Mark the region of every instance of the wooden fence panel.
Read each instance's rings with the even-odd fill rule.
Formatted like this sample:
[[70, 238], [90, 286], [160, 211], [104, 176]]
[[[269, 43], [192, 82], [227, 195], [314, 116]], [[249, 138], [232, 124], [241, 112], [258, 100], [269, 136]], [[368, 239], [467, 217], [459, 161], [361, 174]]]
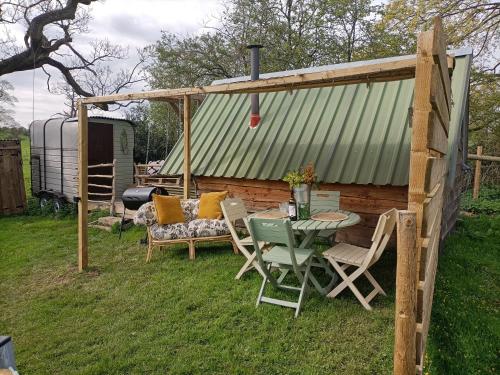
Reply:
[[[440, 19], [436, 18], [433, 29], [419, 34], [415, 81], [415, 95], [413, 112], [408, 207], [409, 211], [416, 213], [416, 272], [417, 276], [416, 317], [415, 329], [416, 333], [416, 362], [413, 367], [416, 373], [422, 374], [425, 352], [425, 347], [429, 328], [435, 279], [437, 267], [443, 205], [443, 200], [447, 171], [447, 162], [445, 158], [448, 146], [448, 134], [451, 97], [450, 81], [445, 39]], [[398, 251], [403, 250], [398, 243]], [[399, 360], [395, 355], [395, 362]]]
[[19, 140], [0, 140], [0, 215], [14, 214], [23, 212], [26, 207], [26, 198], [23, 174], [22, 165], [21, 146]]

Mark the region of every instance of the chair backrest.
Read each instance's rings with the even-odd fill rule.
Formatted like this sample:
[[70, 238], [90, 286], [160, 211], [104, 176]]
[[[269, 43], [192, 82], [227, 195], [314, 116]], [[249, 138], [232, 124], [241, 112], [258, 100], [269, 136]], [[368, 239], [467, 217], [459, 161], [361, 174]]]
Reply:
[[297, 273], [298, 271], [294, 248], [295, 248], [295, 241], [292, 230], [290, 219], [274, 219], [250, 218], [248, 222], [251, 235], [254, 243], [254, 247], [260, 264], [263, 269], [266, 268], [262, 258], [262, 254], [258, 245], [258, 241], [262, 241], [277, 244], [285, 245], [289, 252], [292, 265]]
[[246, 218], [248, 215], [246, 208], [243, 202], [240, 198], [228, 198], [221, 202], [221, 206], [224, 216], [224, 218], [232, 223], [236, 222], [238, 220]]
[[234, 241], [238, 247], [242, 252], [246, 253], [246, 248], [242, 245], [237, 232], [234, 225], [237, 220], [243, 220], [244, 223], [248, 231], [248, 227], [246, 219], [248, 215], [246, 208], [242, 200], [238, 198], [228, 198], [221, 202], [221, 208], [227, 225], [229, 229]]
[[322, 191], [316, 190], [318, 191], [311, 191], [311, 199], [310, 206], [311, 210], [339, 210], [340, 192], [338, 191]]
[[368, 266], [372, 265], [379, 259], [386, 247], [392, 233], [394, 229], [396, 222], [397, 210], [394, 208], [380, 215], [378, 222], [372, 237], [372, 244], [369, 251], [368, 255], [364, 262]]

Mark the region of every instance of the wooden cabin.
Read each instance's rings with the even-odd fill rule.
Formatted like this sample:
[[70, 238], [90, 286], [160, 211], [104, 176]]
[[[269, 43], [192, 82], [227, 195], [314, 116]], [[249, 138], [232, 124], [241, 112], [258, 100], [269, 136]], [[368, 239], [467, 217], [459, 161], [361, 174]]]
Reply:
[[[209, 94], [193, 118], [191, 126], [191, 173], [198, 192], [228, 190], [231, 195], [242, 198], [250, 210], [258, 210], [277, 206], [279, 202], [287, 201], [290, 195], [288, 185], [280, 180], [286, 173], [310, 162], [315, 165], [320, 189], [341, 191], [340, 208], [359, 213], [363, 221], [358, 225], [339, 232], [336, 239], [364, 246], [368, 245], [379, 214], [391, 208], [407, 209], [411, 138], [411, 121], [415, 79], [403, 79], [389, 82], [372, 82], [330, 87], [264, 93], [260, 93], [260, 113], [262, 120], [257, 128], [249, 129], [250, 103], [249, 94], [216, 95]], [[459, 208], [460, 186], [467, 147], [468, 103], [469, 78], [472, 55], [470, 48], [447, 52], [456, 58], [452, 78], [453, 106], [451, 110], [448, 153], [449, 169], [444, 206], [442, 238], [454, 227]], [[395, 61], [405, 57], [388, 58], [265, 74], [260, 74], [262, 79], [286, 76]], [[164, 175], [181, 175], [183, 171], [183, 142], [182, 137], [167, 158], [160, 173]], [[249, 76], [216, 81], [213, 85], [249, 80]]]

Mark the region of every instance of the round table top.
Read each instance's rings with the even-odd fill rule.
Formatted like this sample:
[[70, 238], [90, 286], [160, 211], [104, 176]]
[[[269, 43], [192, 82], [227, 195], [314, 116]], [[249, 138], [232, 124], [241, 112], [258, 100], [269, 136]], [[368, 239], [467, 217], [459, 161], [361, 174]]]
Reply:
[[[292, 223], [292, 229], [296, 230], [307, 231], [332, 230], [339, 229], [355, 225], [359, 223], [361, 219], [359, 215], [355, 213], [348, 211], [343, 210], [339, 210], [334, 212], [339, 212], [348, 215], [346, 219], [338, 221], [321, 221], [312, 219], [306, 220], [299, 220]], [[313, 210], [310, 215], [313, 215], [322, 212], [326, 212], [328, 211], [317, 210]]]
[[[342, 210], [335, 211], [347, 215], [346, 219], [338, 221], [323, 221], [311, 219], [305, 220], [292, 221], [292, 230], [309, 231], [334, 230], [344, 228], [355, 225], [359, 223], [361, 219], [359, 215], [350, 211]], [[331, 210], [312, 210], [311, 216], [318, 213], [325, 212], [331, 212]], [[258, 214], [263, 212], [260, 212], [250, 215], [250, 217], [257, 217]], [[271, 210], [262, 211], [264, 212], [279, 211], [275, 209]]]

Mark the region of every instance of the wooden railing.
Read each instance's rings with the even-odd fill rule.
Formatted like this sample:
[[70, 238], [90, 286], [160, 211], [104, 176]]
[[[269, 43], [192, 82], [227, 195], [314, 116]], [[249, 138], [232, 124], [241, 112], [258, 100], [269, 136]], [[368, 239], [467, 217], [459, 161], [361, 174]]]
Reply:
[[[89, 174], [88, 177], [89, 182], [87, 187], [94, 187], [102, 189], [107, 190], [106, 192], [88, 192], [88, 196], [101, 197], [109, 197], [109, 199], [101, 200], [93, 200], [89, 199], [88, 201], [94, 203], [109, 203], [110, 207], [110, 214], [114, 216], [114, 209], [116, 198], [116, 159], [114, 159], [112, 163], [108, 163], [92, 165], [88, 165], [88, 169], [105, 168], [111, 168], [111, 173], [109, 174], [98, 173], [94, 174]], [[106, 185], [94, 183], [90, 183], [91, 180], [96, 178], [103, 179], [108, 179], [111, 183]]]

